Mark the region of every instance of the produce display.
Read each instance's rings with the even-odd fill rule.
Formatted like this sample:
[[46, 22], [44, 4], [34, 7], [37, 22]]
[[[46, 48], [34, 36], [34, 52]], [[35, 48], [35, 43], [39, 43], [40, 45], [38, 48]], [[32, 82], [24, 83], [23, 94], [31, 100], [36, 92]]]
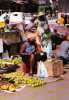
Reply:
[[7, 90], [13, 92], [16, 90], [16, 86], [14, 84], [6, 82], [2, 81], [4, 82], [0, 82], [0, 90]]
[[16, 85], [17, 86], [23, 83], [22, 80], [23, 82], [24, 73], [20, 71], [16, 71], [18, 72], [14, 72], [3, 74], [3, 79], [7, 81]]
[[41, 86], [47, 82], [45, 81], [44, 80], [37, 77], [24, 77], [24, 83], [30, 86], [35, 87]]
[[17, 72], [10, 73], [6, 74], [3, 74], [4, 79], [11, 83], [13, 83], [16, 87], [22, 85], [26, 84], [27, 85], [34, 87], [41, 86], [46, 83], [45, 80], [41, 79], [41, 78], [29, 76], [25, 76], [23, 72], [19, 71]]
[[[10, 71], [12, 72], [1, 73], [0, 76], [0, 90], [4, 90], [5, 92], [5, 90], [13, 92], [17, 90], [19, 87], [27, 85], [28, 86], [36, 87], [41, 86], [47, 82], [43, 79], [39, 78], [35, 76], [31, 76], [25, 75], [26, 74], [22, 71], [16, 71], [14, 72]], [[3, 69], [7, 67], [9, 65], [17, 65], [21, 63], [22, 62], [22, 58], [19, 56], [20, 57], [16, 57], [7, 59], [0, 59], [0, 71], [2, 67], [2, 69]]]
[[0, 68], [2, 68], [9, 64], [14, 64], [12, 65], [16, 64], [20, 64], [22, 62], [22, 58], [20, 57], [16, 57], [14, 58], [4, 59], [0, 59]]

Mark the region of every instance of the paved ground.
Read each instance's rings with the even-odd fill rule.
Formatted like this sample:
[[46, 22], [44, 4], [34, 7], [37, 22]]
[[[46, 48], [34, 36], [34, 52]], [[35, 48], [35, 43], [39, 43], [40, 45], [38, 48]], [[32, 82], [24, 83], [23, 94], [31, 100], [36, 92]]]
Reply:
[[26, 87], [20, 91], [18, 92], [7, 94], [9, 93], [4, 93], [0, 92], [0, 100], [69, 100], [69, 69], [66, 69], [67, 72], [64, 76], [64, 80], [57, 80], [56, 82], [52, 82], [48, 83], [45, 85], [41, 87], [34, 88], [30, 87]]

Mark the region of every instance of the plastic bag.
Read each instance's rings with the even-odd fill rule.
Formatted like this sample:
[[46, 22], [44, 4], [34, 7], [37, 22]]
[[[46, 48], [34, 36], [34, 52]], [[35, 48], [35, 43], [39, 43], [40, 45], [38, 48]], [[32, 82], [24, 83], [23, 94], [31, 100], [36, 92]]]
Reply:
[[39, 64], [38, 65], [37, 76], [43, 78], [48, 77], [48, 73], [46, 68], [43, 62], [41, 61], [37, 63]]

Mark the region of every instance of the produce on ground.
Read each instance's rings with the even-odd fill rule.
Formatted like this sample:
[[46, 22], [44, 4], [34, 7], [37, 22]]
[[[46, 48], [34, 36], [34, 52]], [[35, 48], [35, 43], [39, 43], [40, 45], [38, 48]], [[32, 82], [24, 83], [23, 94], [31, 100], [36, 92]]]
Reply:
[[0, 84], [0, 90], [7, 90], [12, 92], [16, 91], [16, 86], [13, 84], [5, 81], [1, 81]]
[[9, 82], [14, 84], [16, 86], [24, 85], [24, 84], [34, 87], [41, 86], [47, 82], [43, 79], [36, 77], [29, 76], [25, 76], [23, 72], [19, 71], [18, 72], [14, 72], [6, 74], [3, 74], [3, 78]]

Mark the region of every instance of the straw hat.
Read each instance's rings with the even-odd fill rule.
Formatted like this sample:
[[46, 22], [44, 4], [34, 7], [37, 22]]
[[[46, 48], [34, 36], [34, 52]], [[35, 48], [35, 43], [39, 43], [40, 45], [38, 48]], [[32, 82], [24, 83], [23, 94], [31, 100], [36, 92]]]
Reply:
[[43, 12], [39, 12], [37, 16], [39, 16], [37, 17], [41, 16], [46, 14]]
[[33, 14], [33, 17], [37, 17], [37, 14]]

